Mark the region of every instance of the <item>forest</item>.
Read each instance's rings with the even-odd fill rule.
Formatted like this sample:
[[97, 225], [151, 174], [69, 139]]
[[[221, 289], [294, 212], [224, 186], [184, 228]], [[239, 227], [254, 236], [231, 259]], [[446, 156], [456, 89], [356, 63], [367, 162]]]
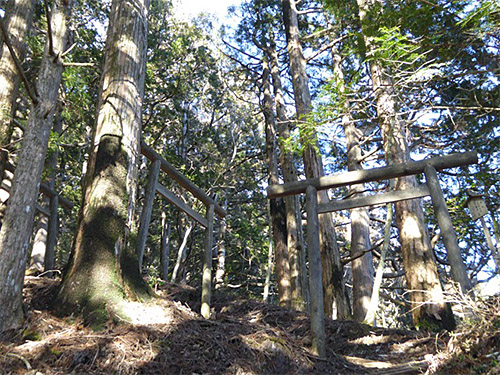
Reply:
[[497, 0], [246, 0], [229, 8], [225, 20], [207, 12], [192, 18], [181, 17], [178, 3], [171, 0], [2, 0], [0, 9], [0, 374], [18, 374], [494, 374], [500, 373], [500, 6]]

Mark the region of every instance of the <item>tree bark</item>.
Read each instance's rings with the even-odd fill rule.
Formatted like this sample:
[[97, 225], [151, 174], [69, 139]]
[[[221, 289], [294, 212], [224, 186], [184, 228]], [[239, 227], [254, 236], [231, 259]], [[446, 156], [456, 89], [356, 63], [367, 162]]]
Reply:
[[51, 52], [47, 41], [36, 85], [38, 94], [37, 101], [32, 106], [19, 155], [12, 188], [0, 234], [0, 335], [10, 330], [15, 330], [19, 328], [23, 320], [22, 305], [22, 291], [29, 239], [31, 235], [37, 196], [46, 154], [57, 101], [63, 66], [60, 56], [63, 52], [67, 27], [67, 19], [70, 13], [71, 1], [55, 0], [51, 13], [53, 51]]
[[[299, 200], [298, 196], [284, 197], [286, 213], [287, 239], [287, 245], [289, 257], [291, 284], [291, 288], [292, 308], [303, 311], [307, 309], [308, 294], [307, 283], [307, 273], [305, 265], [305, 249], [303, 245], [302, 225]], [[284, 141], [290, 138], [289, 122], [286, 113], [278, 57], [274, 40], [271, 40], [268, 55], [270, 62], [274, 99], [276, 110], [278, 135], [280, 139], [278, 143], [279, 149], [279, 157], [284, 181], [289, 182], [298, 181], [298, 176], [294, 160], [293, 154], [286, 149]]]
[[[287, 232], [285, 206], [282, 198], [270, 200], [270, 212], [272, 224], [272, 234], [275, 251], [276, 269], [279, 299], [279, 305], [290, 308], [292, 303], [291, 294], [292, 291], [291, 286], [289, 256], [287, 246]], [[264, 58], [263, 65], [263, 109], [265, 120], [266, 148], [266, 152], [269, 180], [270, 185], [279, 183], [278, 172], [278, 166], [276, 152], [276, 119], [274, 115], [273, 102], [270, 90], [270, 84], [269, 80], [270, 76], [269, 63], [267, 58]]]
[[[440, 328], [449, 329], [455, 327], [455, 322], [450, 306], [445, 303], [442, 289], [433, 252], [430, 246], [428, 233], [425, 225], [423, 211], [420, 200], [399, 201], [395, 205], [395, 212], [396, 224], [398, 228], [407, 284], [410, 294], [414, 324], [419, 327], [428, 328]], [[372, 86], [375, 96], [378, 117], [383, 139], [387, 164], [410, 162], [410, 151], [407, 142], [407, 131], [402, 120], [398, 115], [397, 106], [393, 84], [388, 71], [376, 57], [374, 39], [377, 35], [379, 24], [377, 17], [382, 10], [382, 3], [378, 0], [357, 0], [362, 28], [367, 54], [371, 58], [369, 64], [372, 77]], [[395, 190], [413, 189], [416, 185], [415, 176], [408, 176], [395, 179]]]
[[[339, 250], [337, 244], [332, 214], [323, 214], [319, 216], [320, 234], [324, 297], [324, 307], [326, 316], [333, 317], [333, 302], [336, 301], [338, 319], [344, 319], [350, 317], [350, 307], [345, 293], [343, 273]], [[311, 101], [308, 78], [306, 70], [306, 63], [299, 38], [297, 12], [295, 0], [282, 0], [284, 25], [286, 33], [288, 54], [290, 61], [290, 65], [297, 117], [300, 126], [305, 126], [311, 110]], [[310, 131], [308, 135], [302, 137], [301, 141], [304, 146], [303, 156], [306, 178], [312, 178], [320, 177], [324, 175], [322, 162], [316, 151], [318, 144], [315, 131]], [[318, 196], [320, 204], [329, 200], [326, 191], [320, 191]]]
[[[20, 80], [13, 57], [8, 48], [5, 42], [3, 42], [0, 51], [1, 54], [0, 59], [0, 182], [3, 181], [5, 165], [8, 159], [8, 146], [12, 133], [11, 121], [13, 117], [13, 105], [17, 98]], [[9, 40], [16, 55], [20, 61], [24, 60], [25, 50], [25, 39], [31, 24], [35, 0], [11, 0], [6, 3], [4, 18], [1, 21], [5, 30], [8, 34]], [[0, 40], [4, 40], [0, 33]]]
[[137, 158], [139, 154], [147, 40], [147, 16], [149, 0], [113, 0], [111, 8], [97, 116], [93, 137], [92, 147], [86, 175], [82, 206], [72, 253], [59, 295], [60, 304], [67, 311], [83, 312], [87, 322], [99, 324], [111, 317], [119, 316], [125, 319], [129, 316], [127, 309], [122, 307], [126, 298], [147, 297], [146, 286], [139, 272], [137, 255], [134, 245], [128, 243], [131, 232], [136, 232], [133, 225], [137, 177]]
[[[351, 257], [355, 258], [352, 263], [353, 287], [353, 316], [356, 321], [363, 322], [369, 308], [373, 284], [373, 264], [372, 253], [365, 251], [371, 248], [370, 233], [370, 221], [368, 207], [354, 208], [350, 211], [351, 217], [351, 242], [350, 253]], [[362, 132], [356, 128], [352, 117], [350, 114], [350, 104], [348, 99], [345, 95], [346, 87], [345, 89], [344, 73], [341, 64], [341, 56], [335, 44], [332, 48], [334, 77], [335, 76], [337, 87], [340, 96], [339, 101], [344, 104], [339, 108], [342, 112], [342, 124], [346, 138], [348, 169], [350, 171], [355, 171], [363, 169], [361, 162], [362, 158], [362, 152], [360, 144], [362, 136]], [[349, 194], [352, 198], [364, 196], [365, 188], [363, 184], [350, 185]], [[364, 252], [363, 256], [359, 257], [357, 256]]]
[[[225, 246], [226, 237], [227, 223], [225, 218], [220, 218], [219, 225], [219, 231], [217, 245], [217, 268], [215, 278], [215, 288], [218, 289], [223, 286], [225, 273], [226, 253], [226, 244]], [[228, 204], [228, 193], [226, 190], [224, 201], [224, 210], [227, 210]]]

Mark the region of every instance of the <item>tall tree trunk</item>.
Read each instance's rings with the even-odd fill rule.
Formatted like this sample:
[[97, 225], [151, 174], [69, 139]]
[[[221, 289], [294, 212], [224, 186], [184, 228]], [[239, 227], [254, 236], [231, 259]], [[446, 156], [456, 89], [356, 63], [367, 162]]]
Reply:
[[[408, 200], [395, 203], [395, 217], [399, 235], [406, 276], [407, 286], [410, 291], [413, 318], [415, 326], [434, 327], [449, 329], [455, 326], [454, 318], [449, 305], [445, 303], [442, 289], [433, 252], [430, 246], [429, 238], [424, 219], [423, 209], [420, 200]], [[380, 60], [376, 59], [374, 39], [377, 35], [379, 24], [376, 18], [382, 10], [382, 3], [378, 0], [357, 0], [367, 54], [371, 57], [369, 64], [372, 77], [372, 83], [376, 101], [377, 113], [382, 133], [387, 163], [403, 163], [410, 160], [410, 151], [407, 142], [407, 130], [402, 119], [398, 116], [396, 99], [392, 81], [389, 73]], [[416, 186], [415, 176], [396, 178], [395, 185], [395, 190], [403, 190], [412, 188]]]
[[105, 54], [104, 66], [91, 152], [85, 180], [84, 196], [76, 235], [69, 265], [66, 271], [60, 292], [60, 305], [68, 311], [82, 311], [88, 321], [98, 324], [112, 316], [129, 317], [128, 311], [121, 307], [125, 297], [146, 296], [146, 286], [139, 272], [137, 256], [134, 245], [128, 244], [130, 232], [134, 229], [133, 225], [137, 177], [137, 159], [139, 152], [145, 72], [148, 0], [112, 0]]
[[[19, 74], [13, 57], [8, 48], [5, 41], [0, 49], [1, 56], [0, 57], [0, 183], [4, 177], [5, 164], [8, 158], [7, 146], [10, 141], [12, 130], [11, 121], [13, 117], [13, 104], [17, 98], [20, 80]], [[35, 0], [11, 0], [6, 3], [4, 16], [1, 21], [17, 58], [21, 61], [24, 59], [25, 51], [25, 39], [31, 24]], [[0, 33], [0, 41], [4, 39]]]
[[25, 131], [12, 186], [11, 195], [8, 202], [6, 213], [0, 234], [0, 333], [19, 328], [23, 320], [22, 305], [22, 291], [29, 239], [31, 235], [37, 196], [55, 110], [57, 101], [63, 66], [61, 59], [65, 42], [67, 23], [71, 5], [71, 1], [55, 0], [51, 13], [51, 23], [52, 35], [48, 38], [41, 64], [36, 85], [38, 96], [31, 109], [27, 127]]
[[[270, 203], [271, 227], [275, 251], [277, 282], [280, 306], [291, 308], [291, 286], [289, 256], [287, 246], [287, 234], [286, 217], [284, 201], [281, 199], [271, 199]], [[274, 115], [273, 102], [270, 90], [270, 84], [269, 80], [270, 76], [269, 63], [266, 56], [263, 62], [263, 110], [265, 119], [266, 151], [269, 180], [270, 185], [279, 183], [277, 158], [276, 153], [276, 133], [275, 129], [276, 123], [276, 119]]]
[[[344, 319], [350, 317], [350, 308], [345, 291], [344, 285], [343, 268], [341, 263], [339, 250], [337, 244], [332, 214], [323, 214], [319, 216], [322, 270], [324, 294], [324, 304], [325, 314], [330, 318], [333, 314], [333, 302], [336, 301], [338, 319]], [[282, 0], [284, 25], [286, 33], [288, 54], [290, 61], [290, 66], [298, 124], [305, 125], [307, 118], [311, 111], [311, 100], [309, 88], [309, 82], [306, 70], [306, 61], [303, 55], [299, 36], [297, 10], [295, 0]], [[314, 130], [300, 140], [305, 146], [303, 156], [306, 178], [316, 178], [324, 175], [322, 162], [316, 151], [317, 145], [316, 132]], [[318, 202], [323, 203], [329, 200], [326, 191], [320, 191], [318, 195]]]
[[[299, 200], [299, 196], [288, 196], [284, 198], [286, 212], [287, 240], [291, 278], [292, 296], [292, 308], [299, 310], [305, 310], [307, 306], [307, 298], [308, 292], [307, 285], [307, 273], [305, 265], [305, 250], [302, 240], [302, 225]], [[277, 118], [277, 127], [279, 137], [283, 140], [289, 139], [290, 135], [289, 123], [286, 114], [278, 57], [275, 41], [271, 40], [268, 56], [270, 61], [272, 81]], [[286, 150], [284, 142], [278, 142], [280, 152], [279, 154], [284, 182], [293, 182], [298, 180], [298, 176], [292, 153]]]
[[[362, 207], [351, 210], [351, 243], [350, 254], [352, 258], [356, 258], [352, 262], [353, 290], [353, 315], [354, 319], [361, 322], [364, 320], [370, 304], [373, 282], [373, 264], [372, 253], [367, 251], [371, 248], [370, 233], [370, 221], [368, 207]], [[333, 68], [339, 95], [340, 95], [339, 102], [343, 103], [340, 109], [342, 112], [342, 124], [346, 138], [348, 171], [362, 170], [362, 152], [360, 144], [362, 136], [362, 132], [356, 128], [352, 117], [350, 114], [350, 104], [345, 92], [345, 86], [344, 75], [341, 63], [342, 59], [340, 54], [336, 45], [332, 46], [333, 64]], [[349, 193], [350, 197], [363, 196], [365, 189], [364, 184], [359, 184], [350, 186]], [[359, 257], [364, 252], [365, 254]]]

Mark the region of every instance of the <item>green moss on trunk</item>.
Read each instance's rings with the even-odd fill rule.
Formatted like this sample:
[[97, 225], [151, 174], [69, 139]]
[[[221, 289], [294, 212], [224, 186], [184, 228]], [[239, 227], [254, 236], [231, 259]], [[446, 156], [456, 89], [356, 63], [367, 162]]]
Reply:
[[93, 181], [87, 194], [85, 206], [82, 211], [81, 221], [75, 242], [74, 253], [63, 282], [60, 294], [62, 313], [82, 312], [87, 323], [98, 327], [111, 318], [127, 319], [127, 311], [120, 311], [120, 304], [127, 298], [132, 290], [134, 299], [138, 296], [144, 298], [148, 295], [146, 285], [138, 271], [137, 258], [134, 251], [126, 246], [128, 236], [126, 227], [128, 199], [126, 181], [128, 157], [121, 143], [121, 137], [106, 135], [101, 137], [96, 157]]

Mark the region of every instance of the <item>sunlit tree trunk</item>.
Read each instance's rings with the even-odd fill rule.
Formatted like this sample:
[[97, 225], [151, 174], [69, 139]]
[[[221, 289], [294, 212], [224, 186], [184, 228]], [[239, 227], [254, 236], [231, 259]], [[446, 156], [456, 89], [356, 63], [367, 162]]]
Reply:
[[0, 233], [0, 333], [19, 328], [23, 320], [22, 305], [22, 292], [29, 240], [31, 235], [38, 191], [47, 150], [49, 137], [56, 107], [63, 66], [61, 56], [64, 46], [71, 1], [55, 0], [51, 13], [51, 27], [52, 33], [47, 41], [36, 84], [38, 94], [32, 106], [27, 127], [25, 131], [14, 177], [13, 184], [3, 224]]
[[[302, 227], [299, 200], [299, 196], [289, 196], [283, 198], [286, 210], [287, 240], [290, 267], [292, 308], [299, 310], [305, 310], [307, 303], [307, 294], [306, 281], [307, 273], [305, 265], [304, 247], [301, 239]], [[270, 46], [268, 51], [272, 80], [277, 119], [276, 119], [278, 134], [281, 139], [278, 143], [279, 151], [279, 156], [284, 182], [292, 182], [298, 180], [297, 172], [294, 161], [293, 154], [287, 150], [283, 141], [290, 137], [290, 131], [284, 103], [282, 83], [280, 73], [278, 56], [274, 40], [271, 40]]]
[[[351, 241], [350, 254], [353, 259], [352, 264], [353, 288], [353, 318], [358, 321], [363, 321], [369, 308], [373, 284], [373, 261], [371, 252], [367, 251], [371, 248], [370, 233], [370, 221], [368, 207], [362, 207], [351, 210]], [[348, 171], [362, 170], [362, 152], [360, 144], [362, 136], [362, 132], [356, 127], [350, 112], [350, 104], [348, 99], [345, 95], [345, 86], [344, 75], [341, 63], [342, 59], [340, 54], [336, 45], [332, 46], [333, 64], [333, 68], [338, 92], [342, 97], [340, 98], [342, 115], [342, 124], [346, 138]], [[350, 186], [349, 194], [352, 198], [364, 195], [365, 188], [363, 184], [359, 184]]]
[[133, 222], [137, 181], [137, 160], [139, 152], [145, 72], [147, 32], [147, 15], [149, 0], [113, 0], [111, 8], [102, 79], [99, 97], [96, 124], [93, 136], [92, 148], [86, 174], [84, 194], [76, 236], [70, 262], [65, 275], [59, 295], [62, 308], [71, 311], [82, 311], [88, 320], [97, 323], [112, 316], [128, 317], [128, 312], [121, 307], [125, 297], [146, 296], [146, 287], [138, 270], [138, 260], [134, 245], [129, 243], [134, 232]]
[[[225, 243], [226, 239], [227, 223], [225, 218], [221, 218], [220, 221], [218, 238], [217, 245], [217, 268], [215, 276], [215, 288], [218, 289], [223, 285], [224, 281], [225, 274], [226, 252], [226, 245]], [[228, 204], [228, 193], [226, 190], [224, 197], [224, 210], [227, 210]]]
[[[6, 148], [10, 140], [12, 131], [11, 122], [13, 115], [13, 104], [16, 100], [20, 81], [18, 70], [16, 68], [13, 56], [9, 50], [6, 43], [2, 43], [0, 50], [1, 55], [0, 58], [0, 181], [3, 181], [5, 163], [7, 160], [7, 152]], [[15, 54], [20, 61], [24, 60], [25, 50], [25, 39], [32, 20], [33, 11], [35, 0], [11, 0], [6, 3], [4, 16], [1, 21], [6, 32]], [[4, 39], [0, 32], [0, 41]]]
[[[291, 296], [292, 290], [291, 286], [289, 257], [287, 245], [287, 231], [285, 205], [283, 199], [270, 199], [270, 210], [272, 234], [275, 253], [277, 282], [278, 286], [279, 302], [280, 306], [291, 307]], [[270, 76], [269, 63], [266, 57], [263, 62], [263, 109], [265, 120], [266, 146], [267, 165], [270, 185], [279, 183], [277, 158], [276, 151], [276, 133], [275, 129], [276, 123], [276, 119], [274, 115], [273, 102], [270, 90], [270, 84], [269, 80]]]
[[[330, 317], [333, 315], [333, 303], [335, 299], [337, 309], [337, 318], [342, 319], [350, 317], [350, 308], [345, 291], [343, 273], [339, 250], [337, 245], [334, 224], [331, 214], [323, 214], [319, 216], [322, 271], [324, 295], [324, 304], [325, 314]], [[306, 70], [306, 61], [303, 55], [299, 35], [296, 4], [294, 0], [282, 0], [283, 16], [285, 27], [290, 65], [297, 117], [300, 126], [309, 126], [306, 122], [311, 110], [311, 99], [309, 87], [309, 81]], [[301, 141], [305, 146], [303, 153], [305, 172], [307, 178], [316, 178], [324, 175], [322, 161], [316, 150], [317, 146], [316, 132], [314, 130], [302, 137]], [[327, 191], [320, 191], [317, 200], [321, 203], [328, 201]]]
[[171, 280], [174, 283], [178, 283], [183, 277], [186, 262], [187, 258], [187, 243], [188, 239], [193, 227], [192, 224], [188, 224], [187, 229], [184, 231], [182, 243], [180, 245], [178, 251], [177, 259], [172, 273]]
[[[445, 302], [434, 256], [430, 244], [422, 207], [420, 200], [408, 200], [395, 203], [395, 218], [398, 229], [404, 266], [406, 275], [407, 287], [410, 291], [413, 319], [416, 326], [428, 327], [453, 328], [455, 324], [451, 309]], [[373, 89], [375, 95], [378, 117], [382, 133], [387, 163], [403, 163], [410, 160], [410, 151], [407, 142], [407, 130], [402, 119], [398, 115], [396, 99], [392, 81], [389, 72], [380, 60], [376, 58], [374, 39], [377, 35], [379, 25], [377, 18], [384, 8], [380, 0], [357, 0], [360, 19], [370, 67]], [[403, 190], [412, 188], [416, 186], [416, 180], [414, 176], [396, 178], [395, 185], [395, 190]]]

